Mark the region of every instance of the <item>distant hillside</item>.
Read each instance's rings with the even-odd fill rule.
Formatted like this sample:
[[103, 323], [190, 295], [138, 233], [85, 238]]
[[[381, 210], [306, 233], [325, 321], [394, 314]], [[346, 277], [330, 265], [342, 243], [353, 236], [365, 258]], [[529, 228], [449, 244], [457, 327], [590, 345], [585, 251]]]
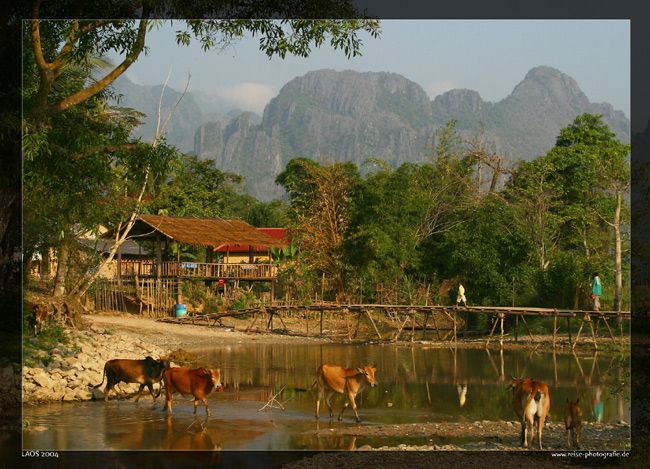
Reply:
[[623, 142], [629, 142], [629, 121], [622, 112], [614, 110], [611, 105], [591, 103], [572, 78], [552, 68], [543, 66], [532, 69], [507, 98], [495, 103], [485, 102], [476, 91], [455, 89], [443, 94], [431, 101], [420, 86], [397, 74], [385, 73], [322, 70], [310, 72], [287, 83], [265, 109], [261, 124], [254, 124], [249, 116], [243, 114], [227, 123], [208, 123], [199, 128], [195, 136], [195, 153], [201, 157], [215, 159], [220, 167], [246, 176], [248, 192], [262, 199], [282, 196], [282, 190], [274, 184], [275, 177], [292, 157], [304, 156], [316, 159], [350, 161], [360, 164], [371, 157], [384, 159], [395, 167], [406, 161], [419, 162], [425, 159], [425, 146], [429, 143], [435, 130], [451, 119], [457, 119], [460, 132], [473, 132], [483, 129], [493, 146], [510, 160], [535, 158], [552, 147], [561, 128], [571, 123], [577, 115], [586, 112], [602, 114], [605, 121]]
[[[368, 158], [382, 158], [395, 167], [404, 162], [419, 162], [425, 159], [425, 148], [431, 141], [434, 131], [451, 119], [457, 119], [459, 131], [468, 133], [483, 130], [496, 150], [504, 154], [508, 160], [531, 159], [551, 149], [561, 128], [571, 123], [577, 115], [587, 112], [602, 114], [605, 121], [623, 142], [630, 142], [630, 124], [625, 115], [608, 104], [591, 103], [572, 78], [553, 68], [542, 66], [531, 69], [507, 98], [495, 103], [484, 101], [476, 91], [463, 89], [450, 90], [431, 101], [421, 86], [396, 73], [321, 70], [310, 72], [287, 83], [265, 109], [261, 122], [257, 115], [223, 109], [215, 114], [202, 111], [190, 95], [183, 100], [183, 110], [176, 116], [168, 140], [185, 150], [191, 149], [202, 158], [215, 160], [220, 168], [241, 174], [246, 178], [246, 191], [264, 201], [284, 194], [274, 181], [289, 159], [300, 156], [327, 161], [351, 161], [361, 165]], [[155, 95], [155, 86], [149, 92], [137, 88], [129, 98], [130, 106], [140, 110], [155, 110], [159, 93]], [[150, 125], [142, 133], [151, 132]]]
[[[198, 127], [207, 122], [221, 120], [228, 120], [241, 112], [225, 106], [215, 99], [211, 100], [200, 94], [188, 92], [181, 101], [171, 120], [166, 133], [167, 142], [186, 152], [194, 152], [194, 135]], [[155, 132], [158, 106], [163, 85], [152, 86], [135, 84], [123, 75], [114, 82], [113, 86], [114, 92], [123, 95], [118, 105], [135, 109], [146, 114], [143, 125], [136, 129], [135, 136], [141, 137], [145, 140], [151, 140]], [[163, 99], [162, 114], [163, 119], [181, 96], [182, 93], [167, 86]]]

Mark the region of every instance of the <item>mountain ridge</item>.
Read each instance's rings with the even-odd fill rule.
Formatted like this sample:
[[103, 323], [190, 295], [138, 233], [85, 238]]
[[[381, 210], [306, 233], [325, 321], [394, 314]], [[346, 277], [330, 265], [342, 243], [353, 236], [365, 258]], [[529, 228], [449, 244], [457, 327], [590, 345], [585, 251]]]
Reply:
[[509, 162], [520, 159], [529, 160], [547, 152], [554, 144], [559, 131], [584, 112], [603, 114], [603, 119], [623, 142], [630, 142], [630, 123], [625, 115], [608, 103], [592, 103], [573, 78], [554, 68], [543, 65], [530, 69], [507, 97], [495, 102], [485, 101], [477, 91], [468, 89], [452, 89], [431, 99], [420, 85], [395, 72], [359, 72], [351, 70], [338, 71], [330, 69], [313, 70], [288, 81], [266, 106], [262, 116], [223, 108], [210, 111], [202, 101], [200, 107], [189, 92], [185, 110], [173, 118], [168, 141], [205, 159], [213, 159], [220, 169], [241, 174], [246, 180], [246, 191], [262, 200], [283, 196], [283, 190], [273, 182], [291, 157], [307, 157], [322, 161], [350, 161], [360, 165], [369, 158], [381, 158], [395, 167], [405, 162], [424, 162], [435, 131], [451, 119], [457, 120], [457, 129], [465, 135], [483, 132], [493, 150], [503, 154]]

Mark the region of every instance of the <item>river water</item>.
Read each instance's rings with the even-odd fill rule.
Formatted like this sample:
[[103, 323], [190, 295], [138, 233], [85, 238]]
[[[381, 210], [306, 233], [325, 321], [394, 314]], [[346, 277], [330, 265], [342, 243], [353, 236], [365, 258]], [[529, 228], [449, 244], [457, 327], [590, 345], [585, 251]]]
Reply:
[[[174, 394], [173, 416], [163, 413], [164, 393], [154, 406], [148, 393], [137, 403], [126, 399], [24, 406], [24, 418], [30, 425], [23, 435], [23, 448], [44, 450], [69, 449], [222, 449], [226, 450], [351, 449], [352, 445], [443, 444], [441, 440], [376, 437], [356, 438], [341, 436], [324, 437], [314, 435], [312, 430], [340, 426], [356, 426], [351, 410], [347, 409], [342, 422], [330, 422], [325, 404], [321, 406], [321, 420], [314, 420], [315, 400], [310, 388], [319, 363], [332, 363], [351, 367], [374, 364], [379, 385], [371, 389], [367, 388], [356, 399], [363, 425], [433, 422], [471, 422], [479, 420], [515, 420], [510, 393], [505, 390], [511, 375], [531, 377], [549, 383], [551, 394], [551, 421], [562, 422], [565, 399], [579, 397], [586, 420], [606, 422], [630, 421], [629, 390], [628, 384], [629, 356], [599, 353], [589, 356], [522, 350], [498, 351], [403, 347], [388, 345], [336, 345], [240, 344], [193, 351], [198, 358], [190, 365], [221, 369], [225, 390], [208, 398], [212, 416], [206, 420], [202, 403], [194, 417], [192, 401]], [[260, 410], [284, 386], [277, 399], [284, 409], [277, 407]], [[334, 411], [338, 413], [343, 403], [343, 396], [333, 398]]]

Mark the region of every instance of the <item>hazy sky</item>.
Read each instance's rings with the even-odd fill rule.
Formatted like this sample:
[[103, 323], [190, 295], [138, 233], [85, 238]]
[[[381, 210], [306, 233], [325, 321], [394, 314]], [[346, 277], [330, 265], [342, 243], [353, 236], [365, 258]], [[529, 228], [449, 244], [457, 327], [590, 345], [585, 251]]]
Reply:
[[264, 107], [286, 82], [309, 71], [325, 68], [338, 70], [385, 71], [398, 73], [422, 86], [431, 98], [454, 87], [477, 90], [484, 100], [494, 102], [505, 98], [533, 67], [541, 65], [551, 66], [574, 78], [591, 102], [607, 102], [630, 117], [630, 23], [625, 20], [383, 20], [381, 38], [375, 39], [363, 34], [363, 56], [350, 59], [326, 45], [314, 50], [308, 58], [289, 57], [268, 59], [258, 48], [258, 40], [248, 37], [220, 52], [203, 52], [195, 40], [190, 47], [176, 46], [174, 31], [185, 27], [182, 22], [166, 23], [161, 29], [150, 31], [147, 41], [149, 53], [142, 57], [126, 72], [129, 78], [138, 84], [161, 84], [172, 66], [171, 87], [182, 90], [189, 71], [191, 75], [190, 91], [201, 91], [224, 98], [234, 106], [261, 114]]

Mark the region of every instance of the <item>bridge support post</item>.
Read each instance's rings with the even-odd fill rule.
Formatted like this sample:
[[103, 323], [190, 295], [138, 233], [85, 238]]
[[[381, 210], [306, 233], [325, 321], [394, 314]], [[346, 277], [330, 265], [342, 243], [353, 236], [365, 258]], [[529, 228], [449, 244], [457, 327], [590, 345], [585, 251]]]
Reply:
[[515, 324], [514, 331], [515, 341], [517, 344], [518, 340], [518, 330], [519, 314], [516, 314], [515, 317]]
[[362, 311], [360, 308], [357, 312], [357, 321], [355, 326], [355, 330], [352, 337], [356, 339], [358, 332], [360, 324], [361, 319]]
[[411, 342], [414, 342], [415, 326], [416, 310], [414, 309], [410, 311], [412, 312], [411, 320], [412, 322], [412, 327]]
[[595, 333], [593, 321], [592, 321], [590, 316], [588, 312], [587, 314], [586, 312], [584, 320], [588, 321], [591, 330], [594, 347], [595, 351], [596, 350], [598, 349], [597, 345], [597, 341]]
[[487, 350], [487, 348], [492, 337], [495, 329], [498, 322], [498, 318], [496, 315], [494, 318], [494, 321], [487, 340], [485, 346]]
[[456, 311], [454, 311], [453, 318], [453, 335], [454, 345], [458, 344], [457, 343], [457, 316]]
[[503, 349], [504, 331], [504, 316], [505, 316], [503, 312], [499, 312], [498, 314], [500, 325], [500, 348]]
[[422, 340], [425, 340], [427, 324], [429, 316], [429, 312], [428, 309], [425, 313], [424, 323], [423, 327]]
[[365, 310], [365, 312], [373, 327], [379, 339], [382, 340], [382, 337], [369, 311], [370, 310]]
[[556, 390], [558, 385], [557, 366], [556, 351], [554, 347], [553, 349], [552, 355], [553, 359], [553, 365], [554, 379], [554, 383], [553, 385]]
[[344, 312], [346, 319], [346, 325], [348, 340], [348, 342], [351, 342], [351, 337], [350, 320], [349, 315], [350, 317], [350, 312], [348, 308], [344, 308], [343, 312]]
[[553, 348], [555, 351], [556, 346], [557, 326], [557, 311], [555, 308], [554, 313], [553, 332]]

